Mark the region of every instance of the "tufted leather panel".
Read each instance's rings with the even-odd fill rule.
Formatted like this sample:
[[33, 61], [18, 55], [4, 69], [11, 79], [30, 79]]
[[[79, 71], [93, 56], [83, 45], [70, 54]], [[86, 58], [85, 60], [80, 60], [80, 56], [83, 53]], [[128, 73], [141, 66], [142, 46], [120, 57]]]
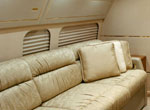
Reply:
[[0, 64], [0, 91], [4, 90], [17, 84], [20, 84], [21, 83], [29, 80], [32, 79], [32, 75], [29, 67], [27, 63], [24, 61], [20, 59], [16, 59], [8, 61], [1, 63]]
[[26, 82], [5, 90], [1, 92], [0, 93], [0, 110], [31, 110], [40, 105], [41, 104], [41, 100], [38, 92], [33, 81], [30, 81]]
[[23, 59], [28, 63], [31, 69], [32, 74], [33, 76], [37, 76], [44, 73], [55, 70], [56, 69], [60, 68], [64, 66], [68, 66], [67, 65], [75, 63], [75, 58], [73, 53], [72, 50], [68, 49], [64, 49], [66, 48], [62, 49], [58, 49], [50, 51], [39, 53], [27, 56], [22, 58]]
[[39, 92], [41, 97], [42, 101], [45, 101], [50, 99], [66, 90], [74, 86], [78, 85], [82, 81], [81, 70], [78, 64], [71, 64], [73, 65], [66, 66], [62, 68], [56, 70], [39, 76], [34, 78], [34, 81], [37, 86]]

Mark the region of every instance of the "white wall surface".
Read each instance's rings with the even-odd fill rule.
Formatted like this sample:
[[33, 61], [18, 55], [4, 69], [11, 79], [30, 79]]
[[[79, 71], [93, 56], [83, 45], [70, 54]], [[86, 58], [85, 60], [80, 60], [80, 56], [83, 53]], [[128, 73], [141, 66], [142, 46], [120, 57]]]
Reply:
[[150, 36], [150, 0], [115, 0], [106, 18], [105, 18], [103, 30], [103, 34], [106, 35], [131, 35], [146, 36]]
[[[150, 0], [115, 0], [106, 18], [105, 19], [103, 26], [103, 30], [102, 35], [104, 35], [105, 36], [100, 39], [107, 40], [115, 40], [113, 39], [125, 40], [129, 41], [131, 49], [131, 53], [137, 55], [146, 55], [147, 57], [147, 67], [149, 72], [150, 70]], [[121, 36], [123, 37], [118, 37]], [[127, 36], [129, 37], [124, 37]], [[112, 37], [109, 37], [110, 36]]]
[[129, 42], [130, 46], [130, 50], [132, 55], [142, 55], [146, 56], [147, 60], [147, 71], [150, 72], [150, 38], [147, 38], [133, 37], [128, 38], [130, 37], [103, 37], [100, 39], [104, 41], [111, 40], [116, 40], [116, 39], [120, 40], [124, 40]]

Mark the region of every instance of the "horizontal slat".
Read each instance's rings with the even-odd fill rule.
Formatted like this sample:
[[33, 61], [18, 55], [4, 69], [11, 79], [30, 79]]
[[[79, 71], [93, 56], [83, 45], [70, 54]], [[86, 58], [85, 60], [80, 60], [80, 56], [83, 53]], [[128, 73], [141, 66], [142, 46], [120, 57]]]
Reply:
[[36, 48], [36, 50], [26, 51], [23, 52], [23, 55], [27, 55], [35, 53], [44, 51], [48, 51], [49, 50], [46, 46], [46, 48], [41, 48], [37, 50]]
[[46, 34], [44, 35], [40, 35], [36, 36], [38, 35], [33, 36], [29, 36], [24, 38], [24, 40], [28, 40], [41, 38], [48, 38], [50, 37]]
[[30, 32], [25, 36], [23, 44], [23, 55], [27, 55], [39, 52], [46, 51], [50, 49], [50, 32], [49, 34], [48, 30], [35, 30]]
[[96, 38], [92, 39], [94, 38], [89, 38], [87, 39], [82, 39], [73, 41], [67, 42], [62, 43], [58, 45], [59, 47], [67, 45], [76, 43], [86, 41], [90, 40], [94, 40]]
[[59, 38], [60, 40], [63, 39], [68, 39], [76, 37], [81, 37], [79, 36], [83, 37], [81, 36], [85, 37], [83, 36], [93, 35], [97, 36], [98, 33], [96, 32], [92, 32], [90, 33], [85, 33], [77, 34], [67, 35]]
[[93, 30], [97, 30], [97, 27], [91, 27], [89, 28], [80, 29], [68, 30], [61, 30], [63, 31], [59, 34], [71, 33], [76, 32], [81, 32], [79, 31], [83, 32], [81, 31]]
[[98, 35], [98, 25], [96, 24], [89, 24], [87, 25], [74, 26], [68, 27], [63, 28], [61, 32], [60, 33], [59, 40], [59, 44], [58, 42], [59, 47], [67, 45], [76, 43], [85, 41], [97, 39]]
[[24, 41], [24, 46], [26, 44], [38, 42], [49, 41], [51, 39], [48, 38], [44, 38], [46, 39], [36, 39], [32, 40]]
[[35, 47], [27, 48], [23, 48], [23, 51], [28, 51], [40, 48], [50, 47], [48, 46], [50, 45], [46, 44], [44, 45], [40, 45]]
[[98, 32], [95, 30], [88, 30], [90, 31], [86, 31], [82, 32], [83, 31], [79, 32], [81, 31], [72, 33], [67, 33], [59, 36], [61, 37], [59, 38], [64, 37], [75, 35], [79, 35], [86, 34], [91, 33], [89, 34], [96, 33]]
[[96, 36], [94, 35], [87, 35], [89, 36], [84, 36], [76, 37], [68, 39], [63, 39], [59, 40], [59, 43], [72, 41], [73, 40], [74, 41], [79, 39], [83, 39], [92, 38], [96, 39]]
[[64, 32], [66, 30], [72, 30], [81, 29], [93, 27], [98, 27], [98, 25], [96, 24], [85, 24], [87, 25], [83, 25], [71, 26], [65, 27], [63, 28]]
[[49, 41], [45, 41], [41, 42], [37, 42], [32, 44], [27, 44], [22, 47], [24, 48], [28, 48], [40, 45], [44, 45], [45, 44], [49, 45]]

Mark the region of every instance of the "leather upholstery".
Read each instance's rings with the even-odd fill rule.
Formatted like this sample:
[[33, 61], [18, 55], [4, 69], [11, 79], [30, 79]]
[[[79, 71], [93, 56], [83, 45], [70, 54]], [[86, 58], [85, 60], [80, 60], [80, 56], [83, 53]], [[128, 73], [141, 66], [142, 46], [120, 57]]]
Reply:
[[75, 86], [82, 82], [81, 70], [80, 68], [77, 64], [73, 64], [68, 66], [67, 66], [56, 70], [48, 73], [46, 74], [41, 75], [38, 77], [34, 78], [34, 81], [37, 86], [38, 89], [42, 100], [43, 102], [50, 99], [59, 94], [70, 88]]
[[[51, 100], [50, 100], [46, 102], [41, 106], [46, 107], [50, 107], [67, 109], [76, 110], [113, 110], [118, 110], [117, 107], [119, 108], [125, 104], [129, 99], [130, 98], [130, 94], [128, 90], [125, 88], [118, 86], [105, 85], [101, 84], [81, 84], [63, 93], [58, 96], [57, 96]], [[111, 88], [111, 92], [110, 90]]]
[[83, 42], [70, 45], [62, 47], [64, 48], [68, 48], [72, 50], [75, 56], [75, 59], [78, 60], [79, 60], [79, 57], [78, 52], [81, 47], [89, 45], [99, 44], [103, 41], [99, 40], [90, 40], [92, 41], [87, 41]]
[[92, 82], [88, 83], [81, 83], [82, 79], [80, 62], [75, 62], [75, 54], [77, 59], [79, 58], [77, 52], [81, 46], [98, 44], [102, 41], [96, 41], [89, 41], [82, 44], [75, 44], [67, 48], [71, 48], [74, 50], [74, 55], [71, 49], [67, 49], [63, 48], [51, 51], [36, 54], [27, 56], [22, 58], [12, 60], [0, 63], [0, 110], [120, 110], [131, 98], [145, 83], [146, 77], [146, 73], [142, 70], [129, 70], [120, 76], [112, 77]]
[[122, 45], [120, 41], [108, 41], [111, 42], [114, 44], [116, 56], [119, 68], [121, 72], [126, 72], [127, 71], [125, 59], [123, 51]]
[[13, 87], [0, 92], [0, 110], [31, 110], [38, 106], [42, 103], [41, 99], [35, 85], [32, 80], [27, 82], [23, 83]]
[[[39, 107], [33, 110], [69, 110], [69, 109], [62, 109], [62, 108], [53, 108], [53, 107], [50, 108], [50, 107]], [[71, 110], [71, 109], [70, 109]]]
[[132, 59], [130, 54], [129, 43], [126, 41], [120, 41], [123, 49], [124, 57], [127, 69], [132, 69], [133, 65], [132, 63]]
[[120, 76], [108, 78], [106, 79], [93, 82], [93, 83], [102, 84], [113, 85], [111, 86], [116, 85], [121, 86], [129, 89], [129, 90], [131, 94], [132, 97], [138, 90], [139, 89], [145, 84], [145, 79], [146, 81], [147, 76], [146, 72], [142, 70], [129, 70], [123, 74], [120, 75]]
[[138, 91], [145, 83], [146, 77], [146, 73], [142, 70], [129, 70], [129, 71], [125, 73], [120, 76], [103, 79], [95, 82], [87, 83], [83, 83], [65, 92], [46, 102], [42, 105], [43, 107], [62, 108], [68, 110], [112, 110], [119, 110], [128, 102], [135, 92], [136, 91]]
[[101, 44], [89, 46], [82, 47], [79, 51], [80, 58], [82, 66], [82, 70], [83, 80], [86, 82], [88, 82], [100, 79], [109, 77], [114, 76], [120, 75], [120, 70], [119, 70], [116, 58], [114, 46], [112, 43], [108, 43], [104, 44]]
[[65, 49], [59, 49], [53, 50], [49, 52], [48, 50], [48, 52], [44, 52], [40, 53], [27, 56], [22, 58], [23, 59], [29, 64], [31, 71], [33, 76], [37, 76], [44, 73], [55, 70], [56, 69], [60, 68], [67, 65], [75, 63], [75, 58], [73, 52], [69, 49], [63, 48]]
[[16, 59], [14, 60], [8, 61], [1, 63], [0, 64], [0, 91], [1, 91], [8, 88], [21, 83], [32, 79], [32, 77], [30, 69], [27, 63], [24, 61], [20, 59]]

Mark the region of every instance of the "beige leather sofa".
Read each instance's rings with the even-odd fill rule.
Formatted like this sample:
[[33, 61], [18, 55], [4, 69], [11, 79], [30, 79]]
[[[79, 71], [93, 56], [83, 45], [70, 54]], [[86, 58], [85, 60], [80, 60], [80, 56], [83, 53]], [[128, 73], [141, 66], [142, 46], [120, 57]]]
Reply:
[[77, 51], [80, 47], [89, 44], [93, 44], [101, 41], [97, 40], [97, 41], [93, 41], [75, 44], [67, 47], [54, 50], [47, 52], [39, 53], [16, 59], [0, 63], [0, 110], [139, 110], [146, 104], [145, 97], [145, 87], [146, 73], [142, 70], [129, 70], [125, 73], [120, 75], [121, 76], [112, 77], [88, 83], [82, 83], [81, 67]]

